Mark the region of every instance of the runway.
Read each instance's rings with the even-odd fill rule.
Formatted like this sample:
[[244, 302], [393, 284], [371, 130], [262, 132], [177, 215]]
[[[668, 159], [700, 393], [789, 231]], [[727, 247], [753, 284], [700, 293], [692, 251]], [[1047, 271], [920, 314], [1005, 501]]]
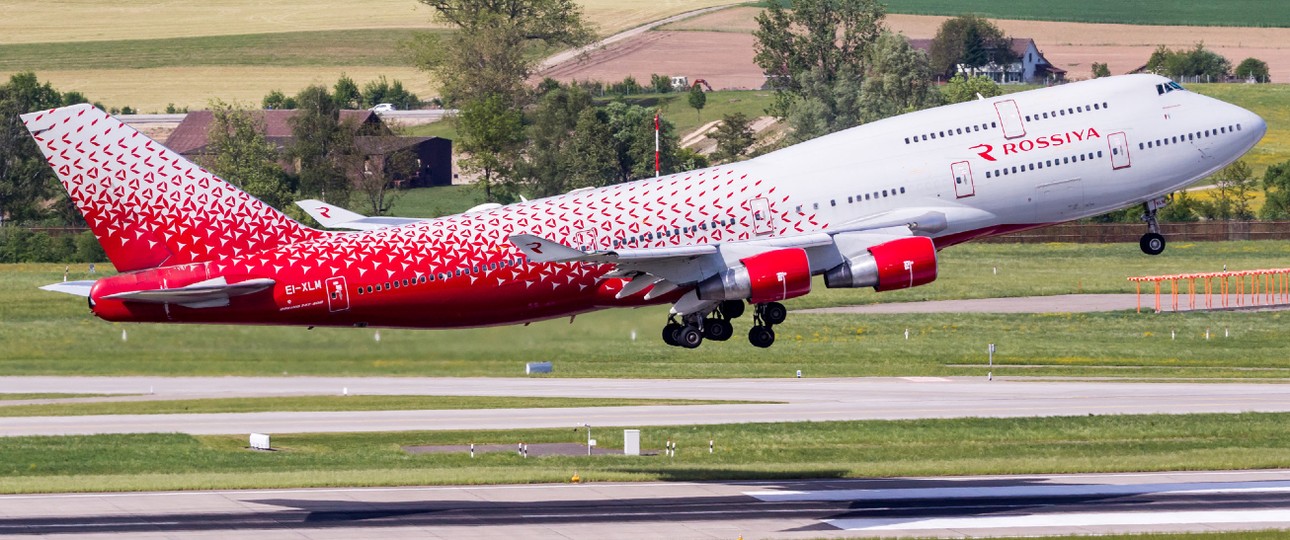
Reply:
[[340, 489], [291, 489], [202, 492], [127, 493], [0, 496], [0, 536], [36, 535], [90, 537], [127, 535], [132, 538], [230, 537], [330, 539], [380, 536], [384, 538], [648, 538], [697, 539], [913, 536], [962, 537], [1144, 531], [1207, 531], [1290, 527], [1290, 471], [1251, 471], [1003, 477], [920, 478], [767, 482], [666, 483]]
[[702, 379], [658, 380], [525, 378], [441, 378], [183, 377], [2, 377], [0, 391], [107, 393], [148, 393], [152, 395], [110, 399], [183, 399], [206, 397], [309, 395], [337, 395], [346, 390], [351, 394], [640, 398], [762, 401], [769, 403], [678, 406], [651, 406], [515, 409], [140, 415], [124, 415], [0, 418], [0, 436], [167, 432], [215, 434], [494, 429], [565, 427], [587, 423], [597, 426], [643, 426], [719, 424], [758, 422], [978, 417], [1009, 417], [1164, 413], [1245, 412], [1290, 412], [1290, 384], [1138, 383], [1071, 381], [990, 380], [977, 378]]

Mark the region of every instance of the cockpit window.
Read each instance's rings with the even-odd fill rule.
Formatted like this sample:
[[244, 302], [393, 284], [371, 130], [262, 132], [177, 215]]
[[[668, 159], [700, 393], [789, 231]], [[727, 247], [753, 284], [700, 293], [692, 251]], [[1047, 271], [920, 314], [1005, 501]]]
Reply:
[[1180, 91], [1185, 89], [1178, 83], [1173, 81], [1169, 81], [1168, 83], [1163, 83], [1155, 85], [1158, 95], [1162, 95], [1166, 93], [1178, 90]]

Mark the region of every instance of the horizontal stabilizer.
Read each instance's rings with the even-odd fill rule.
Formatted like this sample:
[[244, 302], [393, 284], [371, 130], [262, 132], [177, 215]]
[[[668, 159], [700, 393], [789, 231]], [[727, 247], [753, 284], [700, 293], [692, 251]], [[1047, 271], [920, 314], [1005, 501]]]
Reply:
[[92, 287], [96, 281], [91, 280], [89, 281], [77, 281], [61, 282], [39, 287], [43, 290], [68, 294], [84, 297], [89, 297]]
[[324, 227], [331, 229], [343, 229], [365, 231], [400, 226], [425, 220], [416, 218], [390, 217], [368, 217], [322, 201], [310, 199], [295, 202], [298, 206]]
[[195, 308], [218, 307], [227, 305], [229, 298], [251, 294], [270, 288], [276, 283], [272, 278], [256, 278], [229, 285], [223, 276], [178, 288], [141, 290], [111, 294], [104, 297], [106, 299], [150, 303], [174, 304]]

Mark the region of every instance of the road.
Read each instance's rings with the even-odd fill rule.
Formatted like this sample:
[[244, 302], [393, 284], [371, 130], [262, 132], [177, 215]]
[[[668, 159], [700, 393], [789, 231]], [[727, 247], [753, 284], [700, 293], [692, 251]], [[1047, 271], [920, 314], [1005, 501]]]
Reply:
[[1290, 412], [1290, 384], [1246, 384], [993, 380], [979, 378], [696, 379], [666, 380], [499, 378], [127, 377], [0, 377], [0, 392], [140, 393], [152, 395], [113, 399], [181, 399], [212, 397], [362, 394], [381, 395], [451, 395], [735, 400], [776, 402], [747, 404], [516, 409], [334, 412], [279, 412], [216, 414], [132, 415], [0, 418], [0, 436], [162, 432], [216, 434], [544, 428], [589, 424], [596, 426], [627, 426], [690, 425], [758, 422], [934, 418], [1060, 416], [1065, 415], [1230, 412]]
[[0, 496], [0, 536], [28, 535], [149, 538], [225, 538], [231, 536], [262, 539], [405, 538], [515, 538], [538, 539], [595, 538], [817, 538], [821, 537], [1039, 535], [1133, 531], [1222, 530], [1290, 527], [1290, 471], [1249, 471], [997, 477], [905, 478], [868, 480], [835, 479], [773, 482], [705, 482], [381, 488], [293, 489], [189, 492], [22, 495]]

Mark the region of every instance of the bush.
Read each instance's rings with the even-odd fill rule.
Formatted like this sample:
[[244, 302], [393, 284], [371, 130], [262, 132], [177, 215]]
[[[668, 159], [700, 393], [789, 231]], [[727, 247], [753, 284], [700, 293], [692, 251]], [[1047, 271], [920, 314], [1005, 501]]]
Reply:
[[51, 236], [44, 232], [36, 232], [25, 228], [11, 227], [0, 227], [0, 263], [45, 263], [102, 262], [106, 261], [106, 256], [96, 238], [88, 231], [75, 235]]

